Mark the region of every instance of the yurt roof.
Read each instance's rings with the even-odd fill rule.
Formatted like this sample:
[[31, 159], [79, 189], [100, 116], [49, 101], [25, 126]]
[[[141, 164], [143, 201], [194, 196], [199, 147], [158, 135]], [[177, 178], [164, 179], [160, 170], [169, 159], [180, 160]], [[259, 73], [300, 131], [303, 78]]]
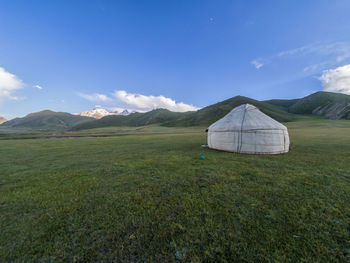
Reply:
[[234, 109], [222, 118], [209, 126], [208, 130], [209, 132], [216, 131], [234, 131], [265, 130], [271, 130], [275, 129], [282, 130], [288, 130], [285, 126], [262, 112], [256, 107], [252, 105], [248, 104], [242, 104]]

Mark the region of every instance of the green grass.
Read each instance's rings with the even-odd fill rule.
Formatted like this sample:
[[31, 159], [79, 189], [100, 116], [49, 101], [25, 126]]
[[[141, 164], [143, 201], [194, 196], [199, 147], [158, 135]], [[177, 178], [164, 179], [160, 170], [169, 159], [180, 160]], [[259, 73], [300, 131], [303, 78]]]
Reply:
[[[216, 151], [199, 147], [207, 142], [203, 128], [177, 129], [153, 126], [140, 130], [108, 128], [67, 134], [67, 138], [36, 139], [6, 138], [0, 141], [0, 261], [83, 262], [91, 261], [122, 262], [204, 262], [348, 262], [350, 258], [350, 121], [306, 120], [287, 123], [293, 144], [291, 153], [273, 156], [241, 155]], [[73, 135], [105, 134], [109, 137], [79, 138]], [[205, 160], [200, 160], [200, 154], [205, 154]]]
[[110, 127], [96, 128], [74, 132], [29, 132], [3, 133], [0, 132], [0, 140], [27, 139], [44, 139], [61, 138], [100, 137], [127, 136], [126, 135], [146, 134], [181, 133], [198, 133], [200, 130], [205, 131], [206, 127], [171, 127], [166, 127], [154, 125], [147, 125], [149, 126], [131, 127]]

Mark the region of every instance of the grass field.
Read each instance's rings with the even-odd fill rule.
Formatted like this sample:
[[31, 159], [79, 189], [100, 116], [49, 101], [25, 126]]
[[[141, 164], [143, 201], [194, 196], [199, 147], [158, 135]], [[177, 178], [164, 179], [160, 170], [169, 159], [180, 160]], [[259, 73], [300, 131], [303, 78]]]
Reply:
[[[91, 261], [140, 262], [299, 262], [350, 262], [350, 121], [333, 121], [318, 119], [306, 120], [288, 123], [292, 144], [292, 152], [282, 155], [243, 155], [221, 152], [199, 147], [207, 142], [204, 128], [168, 128], [155, 126], [138, 128], [112, 128], [63, 134], [27, 135], [1, 135], [0, 143], [0, 261], [83, 262]], [[201, 154], [205, 156], [204, 160], [199, 159]]]

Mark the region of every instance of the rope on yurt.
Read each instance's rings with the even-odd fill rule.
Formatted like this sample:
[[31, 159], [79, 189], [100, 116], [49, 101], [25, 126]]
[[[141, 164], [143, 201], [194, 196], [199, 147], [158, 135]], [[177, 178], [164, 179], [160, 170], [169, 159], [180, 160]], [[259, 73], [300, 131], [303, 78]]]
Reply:
[[246, 105], [243, 113], [243, 116], [241, 124], [241, 128], [240, 133], [239, 141], [237, 149], [237, 152], [240, 153], [241, 151], [243, 141], [242, 136], [243, 132], [242, 134], [243, 130], [243, 124], [244, 122], [247, 109]]

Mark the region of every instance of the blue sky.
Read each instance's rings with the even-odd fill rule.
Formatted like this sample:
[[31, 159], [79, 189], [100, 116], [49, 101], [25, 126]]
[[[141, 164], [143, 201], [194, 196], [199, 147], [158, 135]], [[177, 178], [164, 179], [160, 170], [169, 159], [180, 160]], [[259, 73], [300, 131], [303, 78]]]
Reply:
[[298, 98], [320, 90], [350, 93], [350, 1], [307, 1], [244, 1], [207, 1], [203, 0], [143, 1], [70, 1], [0, 0], [0, 116], [11, 118], [46, 109], [70, 112], [80, 112], [100, 105], [109, 109], [121, 109], [126, 108], [144, 111], [152, 108], [163, 107], [176, 111], [200, 108], [237, 95], [242, 95], [261, 100], [275, 98]]

